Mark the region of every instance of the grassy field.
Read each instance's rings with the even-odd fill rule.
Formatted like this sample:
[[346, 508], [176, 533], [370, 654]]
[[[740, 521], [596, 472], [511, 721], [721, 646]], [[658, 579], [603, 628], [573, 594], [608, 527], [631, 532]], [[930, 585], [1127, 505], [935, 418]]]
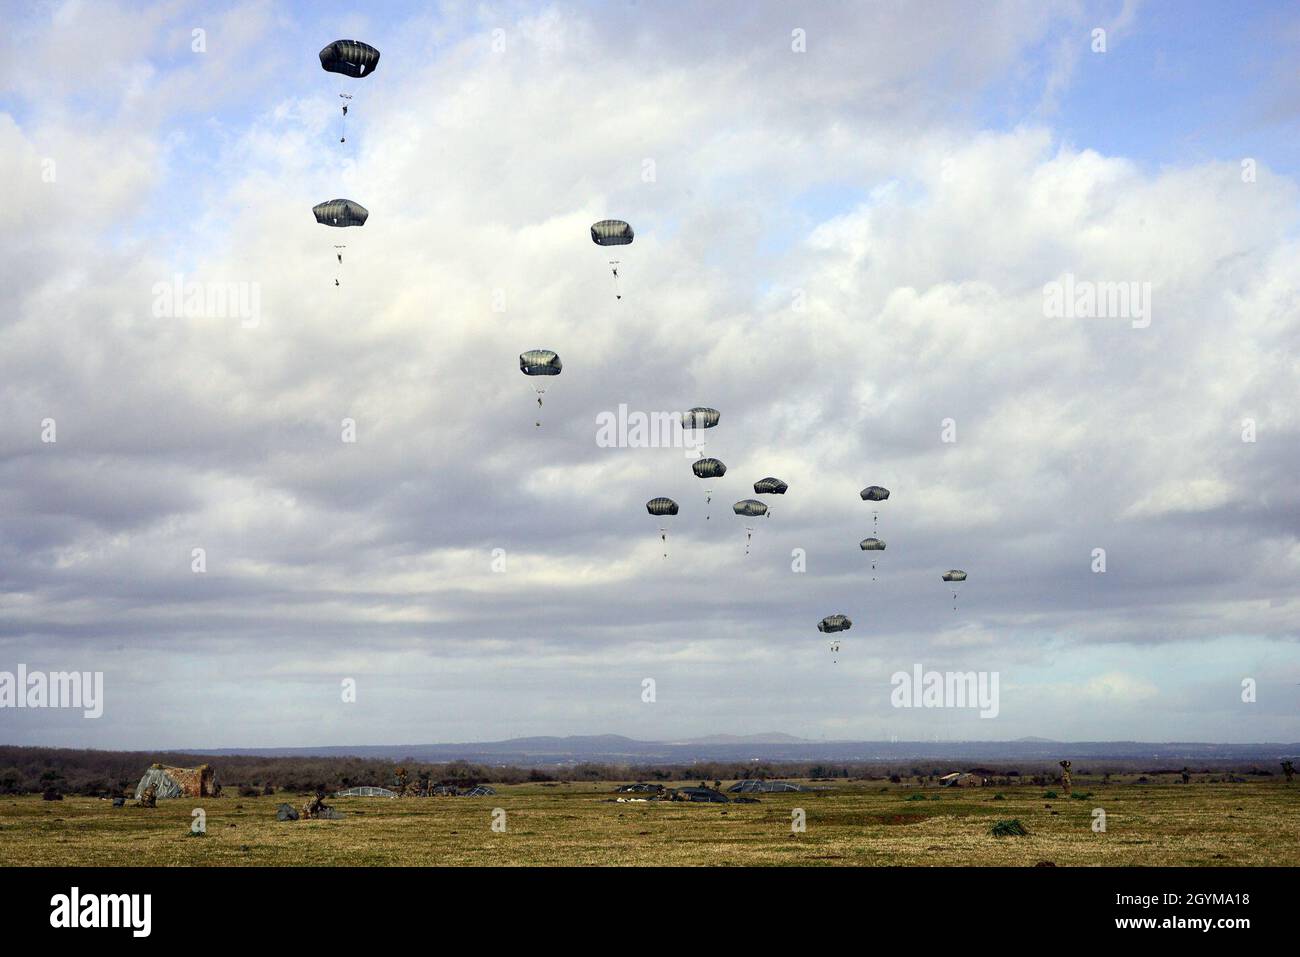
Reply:
[[[1092, 792], [1088, 799], [1049, 798], [1042, 787], [947, 789], [864, 782], [834, 784], [821, 793], [758, 794], [759, 804], [610, 803], [612, 784], [501, 786], [495, 798], [339, 799], [331, 803], [348, 815], [344, 820], [277, 822], [274, 811], [281, 800], [301, 808], [303, 796], [163, 800], [156, 809], [112, 808], [108, 801], [75, 797], [48, 803], [35, 796], [0, 798], [0, 865], [218, 865], [909, 865], [1031, 865], [1046, 860], [1061, 866], [1114, 865], [1295, 865], [1300, 858], [1300, 787], [1269, 780], [1240, 784], [1138, 784], [1114, 779], [1111, 784], [1076, 779], [1075, 793]], [[997, 820], [1014, 818], [1025, 824], [1029, 836], [995, 838], [988, 831]], [[188, 836], [193, 808], [206, 810], [207, 836]], [[792, 810], [806, 811], [806, 832], [791, 833]], [[1093, 809], [1106, 811], [1106, 833], [1092, 832]], [[504, 833], [491, 830], [496, 807], [506, 810]]]

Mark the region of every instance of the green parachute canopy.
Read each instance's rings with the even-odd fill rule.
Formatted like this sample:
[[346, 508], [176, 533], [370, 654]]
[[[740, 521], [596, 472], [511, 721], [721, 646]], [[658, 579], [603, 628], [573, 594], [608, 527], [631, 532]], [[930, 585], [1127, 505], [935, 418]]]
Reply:
[[724, 463], [715, 458], [704, 458], [695, 461], [692, 465], [692, 471], [698, 478], [718, 478], [725, 475], [727, 468]]
[[329, 226], [340, 227], [361, 226], [365, 224], [369, 215], [368, 210], [354, 201], [340, 198], [320, 203], [313, 207], [313, 212], [318, 223]]
[[967, 574], [964, 570], [952, 569], [942, 575], [942, 580], [946, 582], [964, 582], [967, 578]]
[[525, 375], [534, 376], [550, 376], [559, 375], [563, 368], [561, 359], [555, 352], [548, 350], [529, 350], [519, 356], [520, 369]]
[[720, 419], [720, 412], [714, 409], [702, 407], [695, 407], [682, 414], [682, 428], [687, 429], [706, 429], [715, 427]]
[[750, 517], [759, 517], [765, 515], [768, 510], [767, 506], [763, 503], [754, 499], [747, 499], [735, 503], [732, 510], [738, 515]]
[[883, 501], [889, 499], [890, 493], [888, 489], [878, 486], [873, 485], [863, 489], [860, 493], [861, 499], [865, 501]]
[[380, 58], [380, 51], [364, 42], [347, 39], [341, 39], [329, 44], [320, 51], [319, 56], [322, 68], [328, 72], [336, 73], [356, 78], [368, 76], [373, 72]]
[[788, 484], [774, 477], [766, 477], [754, 483], [754, 491], [758, 494], [785, 494], [788, 489]]
[[634, 232], [631, 226], [625, 221], [610, 219], [595, 222], [590, 229], [593, 242], [601, 246], [611, 246], [632, 244], [634, 237]]
[[860, 544], [860, 549], [866, 551], [883, 551], [886, 547], [886, 543], [880, 539], [872, 537], [864, 539]]
[[826, 616], [818, 625], [818, 631], [825, 633], [835, 633], [845, 631], [850, 629], [852, 625], [851, 620], [844, 615], [840, 614]]
[[679, 507], [677, 503], [671, 499], [666, 497], [657, 497], [650, 500], [646, 503], [647, 510], [650, 515], [659, 516], [673, 516], [677, 515], [679, 511]]

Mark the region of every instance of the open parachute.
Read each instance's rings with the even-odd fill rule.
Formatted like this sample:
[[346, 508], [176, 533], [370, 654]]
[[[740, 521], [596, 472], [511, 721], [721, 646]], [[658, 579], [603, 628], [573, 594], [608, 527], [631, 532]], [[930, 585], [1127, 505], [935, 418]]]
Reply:
[[[836, 614], [825, 617], [818, 625], [818, 630], [823, 633], [834, 634], [849, 630], [852, 626], [852, 621], [842, 614]], [[833, 656], [833, 662], [837, 662], [837, 656], [840, 649], [840, 643], [838, 639], [832, 641], [830, 647]]]
[[657, 497], [650, 500], [646, 503], [647, 512], [651, 515], [661, 518], [659, 529], [664, 547], [664, 557], [667, 558], [666, 537], [667, 527], [663, 520], [667, 517], [676, 516], [680, 510], [677, 503], [668, 497]]
[[942, 580], [947, 583], [951, 583], [953, 591], [954, 611], [956, 611], [956, 605], [960, 583], [965, 582], [967, 578], [967, 573], [963, 570], [957, 569], [953, 569], [946, 572], [942, 575]]
[[[322, 68], [327, 72], [358, 79], [368, 77], [375, 69], [380, 58], [380, 52], [374, 47], [364, 42], [348, 39], [341, 39], [328, 44], [320, 51], [319, 56]], [[342, 112], [340, 143], [346, 142], [346, 130], [345, 126], [352, 94], [341, 91], [338, 95], [343, 102], [341, 108]]]
[[[559, 375], [563, 368], [562, 360], [555, 352], [548, 350], [529, 350], [519, 355], [519, 365], [522, 372], [529, 377], [536, 377], [534, 388], [539, 409], [544, 405], [542, 397], [546, 390], [547, 377]], [[540, 427], [540, 415], [535, 424]]]
[[[628, 245], [632, 243], [635, 235], [632, 226], [623, 220], [608, 219], [595, 222], [590, 228], [592, 241], [598, 246], [605, 247]], [[619, 270], [620, 260], [610, 258], [609, 262], [614, 280], [616, 298], [621, 300], [621, 291], [619, 281]]]
[[[339, 198], [320, 203], [313, 207], [313, 213], [318, 224], [337, 228], [358, 227], [363, 226], [368, 219], [369, 213], [367, 209], [354, 201], [347, 199]], [[347, 247], [341, 244], [335, 244], [334, 249], [338, 265], [342, 265], [343, 260], [342, 249]], [[340, 285], [340, 277], [336, 273], [335, 282], [336, 287]]]
[[[753, 498], [736, 502], [733, 506], [733, 510], [737, 515], [748, 518], [760, 517], [767, 514], [769, 508], [763, 503]], [[746, 526], [746, 554], [749, 555], [753, 526]]]
[[[701, 458], [692, 463], [692, 471], [696, 477], [708, 480], [724, 476], [727, 470], [726, 465], [716, 458]], [[707, 507], [711, 502], [711, 494], [712, 488], [705, 488], [706, 497], [706, 521], [710, 518]]]

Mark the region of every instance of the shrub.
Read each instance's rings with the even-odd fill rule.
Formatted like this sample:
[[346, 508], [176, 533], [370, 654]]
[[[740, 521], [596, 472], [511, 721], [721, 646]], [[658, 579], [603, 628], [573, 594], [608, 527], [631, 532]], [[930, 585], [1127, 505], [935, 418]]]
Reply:
[[1000, 820], [995, 823], [989, 831], [994, 836], [1026, 836], [1030, 833], [1018, 819], [1011, 819], [1009, 820]]

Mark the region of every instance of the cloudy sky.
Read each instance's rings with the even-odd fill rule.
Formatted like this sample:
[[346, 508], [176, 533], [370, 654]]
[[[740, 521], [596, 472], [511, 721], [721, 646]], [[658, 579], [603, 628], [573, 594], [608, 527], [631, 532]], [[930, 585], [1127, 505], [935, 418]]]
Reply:
[[[0, 741], [90, 747], [276, 746], [484, 740], [527, 734], [621, 733], [647, 739], [779, 731], [815, 738], [1294, 741], [1300, 738], [1300, 367], [1299, 12], [1283, 4], [1083, 3], [684, 3], [173, 3], [14, 3], [0, 62], [0, 170], [8, 187], [0, 253], [8, 304], [0, 316], [0, 668], [103, 671], [105, 711], [0, 710]], [[709, 405], [722, 411], [705, 451], [728, 464], [709, 513], [683, 448], [602, 446], [596, 421], [620, 408], [650, 415]], [[999, 674], [1000, 714], [892, 708], [890, 675], [915, 667]], [[1052, 314], [1049, 289], [1125, 282], [1150, 292], [1146, 313]], [[340, 36], [367, 40], [383, 52], [376, 74], [359, 82], [322, 71], [316, 51]], [[745, 523], [729, 508], [767, 474], [790, 483], [745, 555]], [[587, 227], [606, 216], [631, 221], [637, 240], [620, 250], [623, 300]], [[564, 359], [541, 416], [517, 355], [552, 348]], [[171, 283], [242, 290], [251, 308], [171, 308]], [[314, 222], [312, 205], [341, 196], [371, 210], [363, 229], [331, 230]], [[873, 532], [865, 485], [886, 485], [877, 580], [857, 542]], [[854, 619], [835, 663], [816, 622], [836, 612]], [[646, 499], [677, 499], [666, 560]], [[955, 609], [942, 572], [969, 571]], [[338, 93], [355, 96], [341, 144]]]

